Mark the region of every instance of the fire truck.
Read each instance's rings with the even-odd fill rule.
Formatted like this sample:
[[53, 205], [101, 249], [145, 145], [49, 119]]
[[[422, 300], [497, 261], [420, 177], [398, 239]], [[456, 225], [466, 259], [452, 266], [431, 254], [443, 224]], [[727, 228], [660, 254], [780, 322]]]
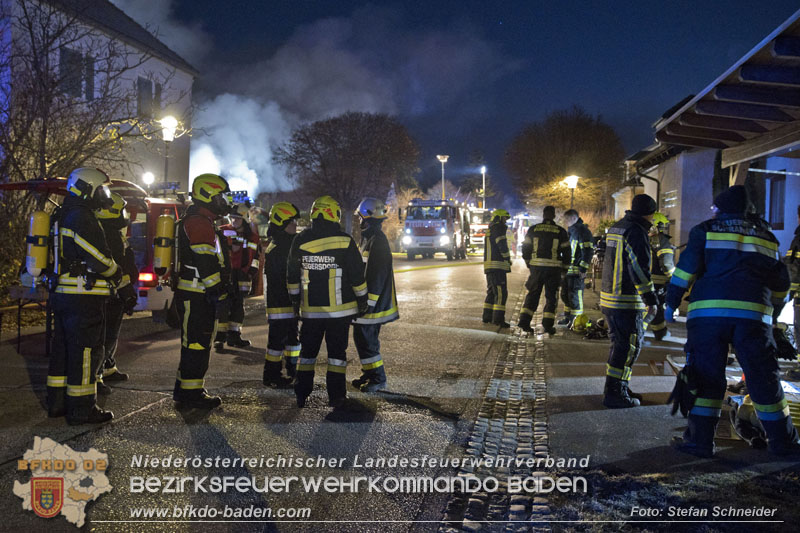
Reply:
[[469, 215], [470, 219], [469, 232], [469, 242], [472, 249], [483, 248], [485, 244], [485, 240], [491, 218], [491, 211], [485, 208], [469, 207]]
[[404, 232], [401, 241], [403, 249], [406, 251], [408, 260], [414, 260], [417, 255], [427, 258], [432, 258], [435, 253], [444, 253], [449, 261], [455, 259], [466, 258], [466, 233], [464, 229], [467, 223], [466, 212], [466, 207], [454, 201], [413, 199], [409, 203], [405, 210]]
[[512, 248], [512, 254], [517, 257], [521, 257], [522, 251], [522, 244], [529, 228], [536, 223], [536, 217], [527, 213], [520, 213], [512, 217], [511, 226], [513, 237], [510, 243]]

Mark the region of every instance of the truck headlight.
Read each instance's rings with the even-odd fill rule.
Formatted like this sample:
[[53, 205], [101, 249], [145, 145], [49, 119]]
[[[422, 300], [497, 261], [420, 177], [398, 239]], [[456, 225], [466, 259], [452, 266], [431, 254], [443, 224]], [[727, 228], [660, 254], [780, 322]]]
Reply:
[[411, 244], [412, 240], [413, 239], [409, 236], [407, 235], [402, 238], [402, 242], [404, 245], [408, 245]]
[[440, 228], [440, 233], [444, 234], [446, 232], [446, 228], [445, 227], [441, 227], [443, 228]]
[[449, 236], [445, 235], [444, 235], [442, 236], [441, 236], [439, 241], [442, 246], [448, 245], [450, 243], [450, 239]]
[[410, 228], [406, 228], [405, 231], [406, 234], [410, 234], [411, 233], [411, 229]]

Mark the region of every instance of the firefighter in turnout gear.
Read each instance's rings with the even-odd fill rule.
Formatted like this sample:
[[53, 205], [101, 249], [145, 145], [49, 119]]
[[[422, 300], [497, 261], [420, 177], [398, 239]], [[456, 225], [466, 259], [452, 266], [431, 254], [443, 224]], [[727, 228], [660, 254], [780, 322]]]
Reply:
[[794, 428], [781, 384], [775, 345], [771, 332], [773, 306], [784, 302], [790, 287], [789, 273], [778, 257], [778, 243], [767, 223], [757, 218], [746, 217], [747, 195], [744, 186], [732, 186], [714, 199], [715, 217], [692, 228], [686, 248], [681, 255], [668, 287], [666, 319], [670, 321], [685, 292], [690, 290], [687, 324], [688, 341], [685, 347], [687, 364], [695, 377], [696, 396], [688, 414], [688, 426], [682, 438], [674, 437], [673, 446], [680, 451], [707, 458], [714, 454], [714, 435], [721, 411], [726, 389], [725, 369], [729, 345], [733, 346], [747, 379], [748, 390], [758, 417], [768, 437], [768, 451], [778, 455], [800, 453], [797, 432]]
[[229, 347], [243, 348], [251, 345], [250, 341], [242, 338], [241, 332], [244, 316], [244, 299], [251, 292], [252, 284], [259, 272], [259, 262], [258, 253], [259, 237], [257, 232], [252, 226], [249, 220], [249, 208], [245, 205], [239, 204], [230, 215], [231, 223], [222, 225], [219, 228], [223, 235], [225, 247], [230, 266], [230, 291], [226, 309], [221, 313], [214, 342], [215, 349], [221, 352], [226, 341]]
[[653, 217], [653, 225], [649, 230], [652, 260], [651, 276], [658, 301], [655, 315], [648, 327], [652, 330], [656, 340], [662, 340], [668, 332], [664, 317], [664, 307], [666, 299], [666, 290], [675, 267], [674, 260], [674, 253], [675, 247], [670, 243], [671, 237], [667, 232], [670, 221], [662, 213], [656, 212]]
[[353, 327], [353, 338], [362, 367], [362, 375], [351, 383], [363, 392], [375, 392], [386, 388], [386, 377], [384, 364], [380, 351], [379, 333], [382, 325], [399, 318], [392, 264], [392, 256], [388, 240], [381, 228], [383, 222], [387, 217], [385, 205], [374, 198], [366, 198], [361, 201], [355, 213], [360, 217], [362, 244], [361, 249], [368, 292], [368, 312], [357, 319]]
[[[294, 312], [292, 302], [287, 289], [287, 266], [289, 253], [296, 231], [299, 209], [289, 202], [276, 202], [269, 211], [269, 225], [266, 242], [264, 276], [265, 274], [266, 310], [269, 327], [263, 379], [264, 385], [282, 388], [289, 386], [296, 373], [297, 362], [300, 352], [300, 346], [298, 338], [298, 319]], [[284, 360], [288, 379], [281, 375]]]
[[568, 230], [571, 258], [562, 287], [561, 297], [565, 307], [565, 314], [563, 319], [557, 323], [561, 326], [571, 327], [575, 318], [583, 314], [583, 298], [584, 280], [587, 271], [591, 264], [594, 251], [594, 246], [591, 232], [580, 217], [576, 210], [570, 209], [564, 213], [564, 218], [568, 226]]
[[507, 222], [510, 218], [510, 214], [505, 209], [495, 209], [492, 214], [492, 218], [488, 229], [484, 251], [484, 271], [487, 282], [487, 294], [484, 304], [482, 322], [487, 323], [492, 323], [503, 328], [509, 328], [510, 324], [505, 320], [505, 307], [508, 295], [507, 282], [507, 273], [511, 271], [511, 260], [506, 236], [507, 230]]
[[59, 282], [51, 296], [51, 303], [55, 318], [53, 353], [50, 359], [47, 382], [48, 416], [53, 417], [65, 416], [70, 425], [107, 422], [113, 418], [113, 413], [96, 407], [96, 379], [104, 358], [104, 319], [106, 302], [122, 279], [122, 269], [114, 260], [94, 210], [111, 206], [111, 196], [107, 187], [108, 175], [94, 168], [78, 168], [70, 173], [67, 183], [67, 195], [60, 209], [55, 235], [55, 273]]
[[119, 371], [115, 357], [124, 313], [131, 315], [137, 303], [137, 292], [134, 284], [138, 279], [139, 273], [135, 263], [134, 254], [128, 243], [126, 235], [128, 223], [128, 217], [125, 210], [126, 202], [117, 192], [111, 192], [113, 204], [97, 211], [96, 215], [100, 222], [113, 259], [122, 269], [122, 278], [115, 297], [108, 298], [106, 305], [105, 322], [104, 359], [98, 374], [98, 392], [101, 392], [101, 387], [108, 387], [103, 382], [115, 382], [128, 380], [128, 374]]
[[533, 314], [537, 308], [542, 290], [545, 292], [545, 303], [542, 322], [545, 332], [552, 336], [555, 332], [554, 324], [560, 281], [570, 262], [570, 246], [567, 231], [555, 223], [555, 207], [548, 206], [543, 209], [543, 222], [530, 227], [523, 242], [522, 256], [530, 271], [530, 275], [525, 285], [528, 290], [519, 319], [519, 327], [525, 331], [533, 331], [530, 324]]
[[328, 362], [326, 379], [329, 403], [333, 407], [340, 407], [346, 399], [346, 355], [350, 323], [356, 316], [365, 314], [369, 309], [363, 262], [355, 241], [340, 229], [341, 207], [331, 196], [322, 196], [313, 203], [310, 215], [311, 227], [298, 234], [293, 241], [288, 261], [287, 286], [293, 305], [297, 309], [302, 320], [300, 335], [301, 352], [296, 374], [295, 391], [298, 406], [303, 407], [313, 388], [314, 368], [323, 337], [326, 342]]
[[[787, 266], [790, 276], [791, 283], [790, 290], [793, 301], [794, 309], [794, 336], [796, 348], [800, 348], [800, 205], [798, 205], [797, 211], [798, 225], [794, 233], [794, 237], [789, 248], [786, 253], [783, 261]], [[792, 372], [797, 373], [797, 369]]]
[[223, 275], [225, 259], [219, 237], [215, 230], [214, 221], [228, 213], [232, 201], [228, 184], [222, 177], [214, 174], [203, 174], [195, 178], [192, 187], [192, 203], [176, 227], [177, 251], [175, 261], [175, 269], [177, 276], [176, 302], [182, 325], [181, 329], [182, 337], [180, 362], [174, 389], [173, 398], [176, 402], [187, 407], [210, 409], [221, 405], [221, 398], [209, 396], [204, 387], [204, 377], [208, 369], [211, 344], [214, 332], [217, 309], [227, 297], [229, 289]]
[[634, 364], [640, 353], [644, 331], [645, 310], [649, 318], [655, 315], [657, 300], [651, 276], [651, 251], [648, 235], [652, 217], [656, 210], [656, 202], [647, 194], [638, 194], [633, 199], [631, 209], [627, 211], [624, 217], [609, 228], [606, 237], [607, 244], [603, 269], [600, 305], [608, 325], [611, 344], [607, 366], [603, 405], [610, 408], [621, 408], [634, 407], [640, 405], [641, 395], [633, 393], [628, 386]]

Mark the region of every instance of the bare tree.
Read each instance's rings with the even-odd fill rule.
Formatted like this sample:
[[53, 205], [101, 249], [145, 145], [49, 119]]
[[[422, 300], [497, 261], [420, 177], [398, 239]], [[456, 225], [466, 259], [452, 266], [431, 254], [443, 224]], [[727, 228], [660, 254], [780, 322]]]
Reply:
[[404, 126], [388, 115], [356, 112], [349, 112], [339, 116], [304, 125], [295, 130], [290, 140], [276, 151], [274, 161], [287, 167], [288, 175], [295, 180], [299, 188], [316, 196], [330, 195], [339, 201], [345, 214], [352, 213], [360, 200], [366, 196], [385, 198], [392, 182], [407, 183], [416, 169], [420, 150]]
[[563, 181], [567, 175], [577, 175], [581, 178], [575, 191], [575, 207], [590, 210], [602, 208], [611, 194], [621, 185], [621, 166], [625, 154], [622, 144], [614, 129], [599, 117], [593, 117], [577, 106], [570, 109], [551, 113], [543, 121], [528, 125], [513, 140], [506, 153], [505, 163], [521, 196], [561, 207], [568, 207], [570, 203], [570, 193]]

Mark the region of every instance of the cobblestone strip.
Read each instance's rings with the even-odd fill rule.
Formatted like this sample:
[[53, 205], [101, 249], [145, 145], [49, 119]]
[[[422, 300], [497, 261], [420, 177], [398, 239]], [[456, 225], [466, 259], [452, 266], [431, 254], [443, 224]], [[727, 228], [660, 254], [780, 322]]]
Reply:
[[[461, 469], [459, 476], [474, 475], [481, 479], [491, 476], [499, 481], [500, 488], [495, 492], [481, 492], [453, 495], [448, 503], [439, 532], [476, 531], [506, 532], [549, 531], [550, 510], [546, 499], [527, 492], [509, 494], [507, 480], [509, 476], [535, 477], [544, 476], [546, 472], [532, 471], [525, 466], [485, 464], [498, 458], [524, 459], [548, 457], [549, 451], [546, 406], [546, 384], [544, 344], [540, 337], [528, 335], [515, 327], [499, 355], [467, 444], [466, 456], [484, 459], [478, 469], [468, 466]], [[521, 296], [515, 307], [514, 318], [516, 322], [522, 301]], [[542, 319], [538, 315], [534, 324]]]

